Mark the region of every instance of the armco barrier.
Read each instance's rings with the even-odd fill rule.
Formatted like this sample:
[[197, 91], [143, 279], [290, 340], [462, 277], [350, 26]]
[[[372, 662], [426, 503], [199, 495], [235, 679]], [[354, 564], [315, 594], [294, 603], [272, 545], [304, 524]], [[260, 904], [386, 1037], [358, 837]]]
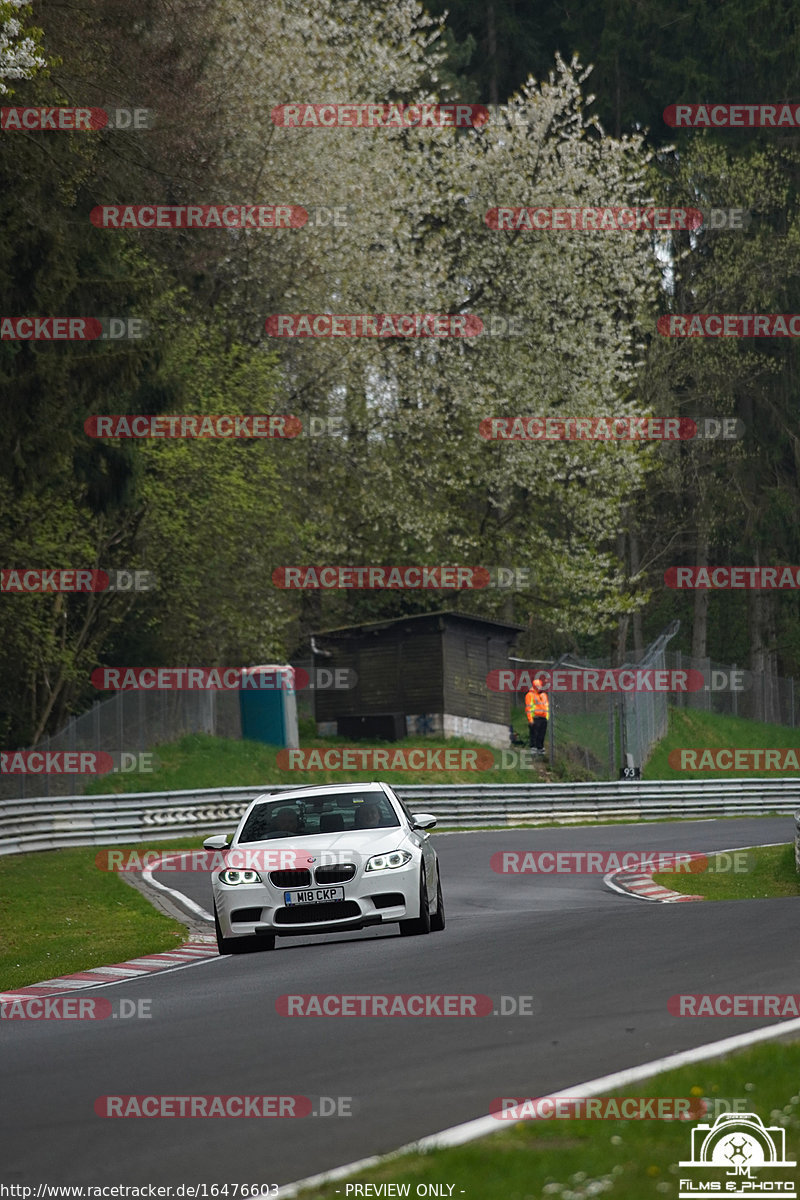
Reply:
[[[790, 817], [800, 808], [800, 778], [695, 781], [609, 782], [546, 784], [472, 784], [396, 786], [396, 792], [412, 811], [432, 811], [442, 828], [463, 829], [557, 822], [618, 821], [637, 822], [675, 818], [703, 818], [784, 814]], [[0, 855], [72, 846], [103, 845], [157, 841], [184, 835], [232, 831], [249, 801], [257, 795], [293, 790], [284, 786], [270, 785], [259, 788], [228, 788], [193, 791], [48, 798], [0, 801]]]

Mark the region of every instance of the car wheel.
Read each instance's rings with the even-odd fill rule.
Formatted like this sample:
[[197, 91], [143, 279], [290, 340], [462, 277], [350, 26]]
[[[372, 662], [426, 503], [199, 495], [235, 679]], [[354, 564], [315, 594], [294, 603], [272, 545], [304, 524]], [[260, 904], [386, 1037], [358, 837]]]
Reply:
[[399, 922], [401, 936], [407, 936], [427, 934], [431, 932], [431, 917], [428, 897], [424, 879], [424, 872], [421, 868], [420, 893], [420, 917]]
[[214, 905], [214, 916], [215, 930], [219, 955], [231, 955], [273, 950], [275, 946], [275, 937], [258, 935], [238, 938], [227, 938], [223, 936], [217, 914], [216, 905]]
[[431, 931], [442, 931], [445, 927], [445, 910], [443, 900], [441, 885], [441, 879], [437, 876], [437, 902], [436, 911], [431, 917]]

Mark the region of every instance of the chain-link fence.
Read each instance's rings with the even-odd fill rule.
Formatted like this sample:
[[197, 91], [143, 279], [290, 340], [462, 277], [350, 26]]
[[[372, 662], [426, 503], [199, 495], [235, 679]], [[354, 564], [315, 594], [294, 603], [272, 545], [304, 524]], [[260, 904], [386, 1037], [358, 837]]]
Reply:
[[[752, 673], [738, 667], [667, 651], [666, 646], [678, 629], [675, 622], [641, 654], [619, 667], [700, 672], [706, 682], [695, 690], [670, 693], [659, 691], [606, 692], [588, 691], [550, 692], [549, 746], [551, 762], [556, 751], [601, 778], [617, 780], [630, 757], [637, 768], [644, 765], [655, 744], [668, 732], [668, 704], [796, 727], [800, 724], [800, 688], [792, 678]], [[190, 733], [205, 733], [226, 738], [241, 739], [239, 691], [131, 691], [121, 691], [74, 719], [54, 736], [43, 738], [35, 749], [41, 752], [103, 751], [127, 757], [132, 791], [138, 790], [138, 764], [129, 762], [138, 755]], [[0, 775], [0, 799], [78, 794], [91, 776], [47, 773]], [[532, 676], [539, 669], [610, 670], [611, 661], [581, 659], [567, 654], [555, 663], [511, 659], [515, 666], [525, 667]], [[297, 692], [299, 719], [313, 719], [313, 690]], [[313, 660], [292, 663], [313, 675]], [[518, 704], [523, 702], [524, 689], [515, 697]]]
[[[630, 761], [638, 769], [645, 764], [656, 743], [668, 733], [668, 707], [672, 705], [793, 727], [800, 725], [800, 690], [794, 679], [765, 674], [755, 674], [734, 665], [721, 664], [709, 658], [697, 659], [665, 648], [679, 627], [674, 622], [646, 650], [615, 669], [621, 671], [632, 667], [641, 670], [685, 672], [689, 691], [550, 691], [549, 737], [551, 762], [556, 751], [603, 778], [617, 779]], [[565, 655], [555, 663], [531, 662], [527, 669], [532, 678], [538, 670], [612, 670], [610, 660], [591, 660]], [[517, 695], [517, 703], [522, 705], [524, 690]]]
[[754, 673], [734, 665], [721, 664], [708, 658], [696, 659], [685, 654], [667, 652], [666, 661], [669, 668], [700, 671], [707, 681], [702, 689], [675, 695], [670, 702], [679, 706], [726, 715], [739, 716], [758, 721], [788, 726], [794, 728], [800, 725], [800, 687], [793, 678], [767, 673]]
[[[241, 723], [238, 691], [207, 691], [131, 690], [120, 691], [107, 700], [96, 703], [89, 711], [73, 719], [58, 733], [41, 739], [35, 748], [39, 753], [80, 751], [110, 753], [121, 769], [130, 771], [131, 791], [139, 791], [139, 754], [188, 734], [203, 733], [229, 738], [241, 738]], [[37, 773], [0, 775], [0, 799], [79, 794], [93, 775]]]

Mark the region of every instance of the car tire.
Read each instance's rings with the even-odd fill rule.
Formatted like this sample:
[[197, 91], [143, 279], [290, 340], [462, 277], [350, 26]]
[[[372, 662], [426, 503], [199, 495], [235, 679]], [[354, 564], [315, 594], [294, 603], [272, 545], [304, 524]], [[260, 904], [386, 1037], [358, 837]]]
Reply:
[[401, 936], [410, 936], [427, 934], [431, 933], [431, 918], [430, 907], [424, 877], [424, 871], [421, 869], [420, 894], [420, 917], [399, 922]]
[[444, 930], [446, 921], [441, 885], [441, 879], [437, 874], [437, 904], [436, 911], [431, 917], [431, 931], [440, 931]]
[[261, 951], [274, 950], [275, 944], [275, 937], [270, 935], [264, 936], [260, 935], [237, 938], [227, 938], [223, 936], [216, 908], [214, 904], [214, 923], [219, 955], [232, 955], [249, 953]]

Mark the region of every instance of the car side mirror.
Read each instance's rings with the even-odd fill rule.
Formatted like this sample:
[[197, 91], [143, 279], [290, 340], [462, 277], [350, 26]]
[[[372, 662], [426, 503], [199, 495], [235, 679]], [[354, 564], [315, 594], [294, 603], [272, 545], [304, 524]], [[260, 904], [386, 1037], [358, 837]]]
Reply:
[[214, 850], [221, 850], [227, 848], [230, 844], [233, 838], [233, 834], [217, 834], [204, 839], [203, 844], [204, 848]]
[[412, 827], [421, 830], [427, 830], [433, 828], [437, 823], [437, 819], [434, 815], [425, 813], [419, 813], [417, 814], [411, 814], [412, 818]]

